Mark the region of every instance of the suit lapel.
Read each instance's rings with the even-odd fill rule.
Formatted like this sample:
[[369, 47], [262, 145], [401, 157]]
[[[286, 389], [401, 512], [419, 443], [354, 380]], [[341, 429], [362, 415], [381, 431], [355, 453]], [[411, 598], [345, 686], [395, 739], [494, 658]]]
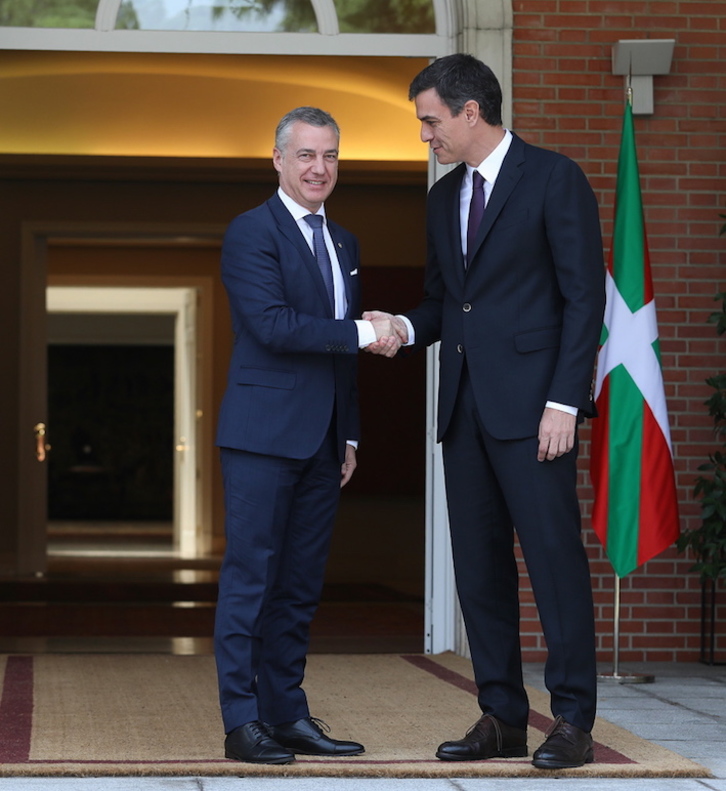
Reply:
[[268, 205], [278, 226], [280, 232], [298, 251], [310, 274], [312, 280], [329, 317], [333, 317], [329, 299], [322, 274], [315, 257], [296, 222], [276, 193], [268, 201]]
[[348, 318], [353, 302], [351, 273], [352, 263], [349, 253], [340, 237], [337, 226], [328, 219], [328, 228], [335, 247], [339, 265], [345, 288], [346, 302], [347, 308], [345, 313]]
[[523, 174], [524, 154], [524, 143], [515, 134], [509, 149], [504, 159], [493, 189], [486, 206], [481, 224], [477, 233], [471, 257], [471, 268], [476, 264], [476, 255], [509, 197]]
[[462, 163], [451, 173], [451, 177], [445, 182], [447, 191], [442, 196], [442, 204], [445, 213], [443, 223], [447, 239], [447, 244], [450, 251], [450, 260], [455, 262], [453, 268], [460, 286], [463, 285], [465, 270], [461, 239], [460, 200], [460, 196], [462, 181], [466, 172], [466, 166]]

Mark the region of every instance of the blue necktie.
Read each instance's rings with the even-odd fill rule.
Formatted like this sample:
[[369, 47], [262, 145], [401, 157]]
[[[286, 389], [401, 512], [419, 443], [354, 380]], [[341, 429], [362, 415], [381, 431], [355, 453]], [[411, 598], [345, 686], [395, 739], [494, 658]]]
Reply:
[[315, 256], [323, 278], [333, 312], [335, 316], [335, 303], [332, 266], [325, 242], [323, 231], [323, 216], [315, 214], [308, 214], [303, 219], [313, 228], [313, 245]]
[[476, 235], [484, 214], [484, 180], [481, 174], [477, 170], [473, 170], [473, 179], [472, 194], [469, 212], [467, 231], [467, 244], [466, 267], [469, 265], [473, 251]]

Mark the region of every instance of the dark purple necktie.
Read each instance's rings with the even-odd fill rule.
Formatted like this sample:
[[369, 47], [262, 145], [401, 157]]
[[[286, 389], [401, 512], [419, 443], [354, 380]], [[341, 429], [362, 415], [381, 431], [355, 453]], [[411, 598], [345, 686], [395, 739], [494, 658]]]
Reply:
[[467, 245], [466, 266], [468, 267], [471, 257], [477, 232], [482, 220], [484, 211], [484, 180], [481, 174], [477, 170], [473, 170], [473, 178], [472, 195], [470, 204], [467, 231]]
[[335, 316], [335, 301], [332, 268], [331, 261], [326, 246], [323, 231], [323, 216], [315, 214], [308, 214], [303, 219], [313, 228], [313, 245], [315, 256], [323, 278], [333, 312]]

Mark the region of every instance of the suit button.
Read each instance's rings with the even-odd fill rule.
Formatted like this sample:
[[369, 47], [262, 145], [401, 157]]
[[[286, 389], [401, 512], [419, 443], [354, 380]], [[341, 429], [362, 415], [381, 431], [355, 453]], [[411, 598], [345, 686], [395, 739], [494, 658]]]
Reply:
[[472, 307], [470, 303], [464, 303], [463, 307], [463, 311], [468, 313], [469, 312], [471, 311]]
[[458, 353], [463, 354], [464, 350], [463, 345], [458, 343], [457, 348]]

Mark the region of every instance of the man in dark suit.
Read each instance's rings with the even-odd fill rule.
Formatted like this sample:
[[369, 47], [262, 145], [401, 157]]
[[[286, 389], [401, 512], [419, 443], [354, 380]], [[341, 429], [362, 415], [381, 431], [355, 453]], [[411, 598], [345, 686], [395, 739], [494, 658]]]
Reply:
[[356, 755], [365, 750], [361, 744], [330, 739], [310, 713], [302, 686], [311, 619], [319, 601], [340, 488], [348, 482], [355, 469], [359, 424], [356, 378], [358, 348], [394, 332], [388, 319], [359, 320], [359, 251], [356, 237], [327, 219], [322, 205], [336, 185], [338, 165], [339, 129], [332, 116], [316, 108], [302, 107], [287, 113], [276, 130], [273, 164], [279, 175], [279, 191], [264, 204], [235, 218], [226, 232], [222, 253], [222, 277], [228, 294], [235, 338], [227, 388], [220, 411], [217, 442], [221, 449], [226, 515], [226, 550], [220, 574], [215, 630], [215, 650], [227, 757], [245, 762], [279, 764], [292, 762], [295, 753], [315, 755]]
[[[431, 187], [427, 209], [428, 252], [424, 302], [398, 319], [401, 340], [418, 347], [441, 340], [438, 439], [442, 441], [451, 536], [457, 584], [483, 715], [464, 739], [442, 743], [436, 755], [444, 761], [527, 755], [528, 701], [522, 681], [517, 568], [513, 551], [513, 528], [517, 533], [533, 587], [548, 649], [545, 677], [555, 721], [544, 744], [534, 754], [533, 765], [544, 769], [577, 766], [593, 760], [591, 731], [596, 710], [596, 674], [593, 605], [588, 563], [580, 535], [580, 514], [576, 491], [577, 417], [593, 416], [591, 380], [604, 309], [604, 264], [596, 199], [581, 169], [567, 157], [528, 144], [501, 126], [501, 87], [490, 69], [472, 56], [457, 54], [435, 61], [414, 78], [409, 91], [421, 123], [421, 135], [441, 164], [462, 163]], [[382, 342], [369, 350], [391, 354], [390, 346]], [[363, 317], [389, 316], [376, 311]]]

